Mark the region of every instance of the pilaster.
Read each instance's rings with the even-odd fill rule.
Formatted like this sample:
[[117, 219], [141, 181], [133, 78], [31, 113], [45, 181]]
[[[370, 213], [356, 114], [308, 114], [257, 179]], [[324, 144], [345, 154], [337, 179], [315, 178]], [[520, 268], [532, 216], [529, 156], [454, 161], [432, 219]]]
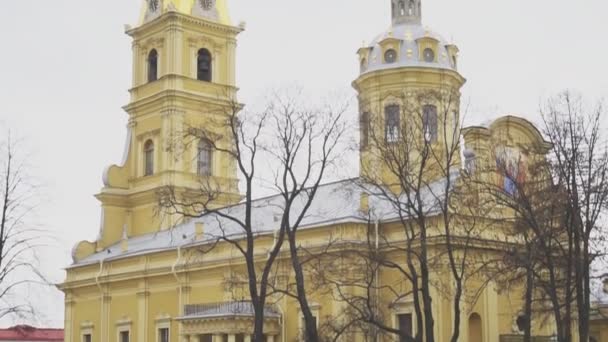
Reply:
[[74, 301], [70, 292], [66, 292], [65, 297], [65, 306], [64, 329], [64, 341], [69, 342], [73, 342], [73, 313], [75, 301]]
[[148, 332], [147, 326], [148, 320], [148, 304], [150, 293], [147, 289], [147, 285], [145, 280], [140, 282], [139, 289], [137, 293], [138, 312], [137, 327], [138, 335], [138, 342], [147, 342], [148, 340], [147, 332]]

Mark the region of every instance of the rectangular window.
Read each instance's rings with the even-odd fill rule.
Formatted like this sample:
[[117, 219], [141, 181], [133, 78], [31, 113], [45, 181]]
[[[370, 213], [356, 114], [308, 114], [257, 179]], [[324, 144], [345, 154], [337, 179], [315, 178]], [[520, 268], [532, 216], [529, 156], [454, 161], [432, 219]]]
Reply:
[[169, 329], [167, 328], [160, 328], [158, 331], [158, 342], [169, 342]]
[[130, 332], [128, 331], [121, 331], [120, 334], [120, 342], [130, 342]]
[[385, 136], [386, 142], [391, 143], [397, 142], [399, 138], [400, 132], [400, 109], [399, 105], [390, 105], [385, 107]]
[[[400, 314], [397, 316], [398, 320], [398, 328], [400, 332], [405, 334], [408, 336], [412, 337], [413, 335], [413, 319], [412, 314]], [[401, 335], [400, 341], [406, 341], [406, 339], [402, 336]]]
[[212, 342], [213, 340], [213, 336], [210, 334], [206, 334], [204, 335], [200, 335], [199, 338], [199, 342]]
[[437, 108], [432, 105], [427, 105], [423, 107], [423, 132], [425, 141], [430, 142], [436, 142], [438, 138], [438, 125]]
[[360, 121], [361, 143], [361, 148], [364, 148], [368, 146], [369, 140], [369, 128], [370, 122], [369, 113], [365, 112], [361, 114]]
[[92, 338], [91, 334], [84, 334], [82, 340], [84, 342], [92, 342]]

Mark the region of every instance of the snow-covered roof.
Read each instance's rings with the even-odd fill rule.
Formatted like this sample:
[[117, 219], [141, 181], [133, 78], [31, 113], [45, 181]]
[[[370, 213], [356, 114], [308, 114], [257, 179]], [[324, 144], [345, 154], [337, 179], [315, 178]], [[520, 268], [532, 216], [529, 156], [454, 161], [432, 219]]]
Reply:
[[[357, 179], [348, 179], [320, 186], [310, 208], [300, 225], [301, 229], [320, 227], [342, 223], [366, 223], [370, 217], [361, 211], [361, 200], [363, 193], [368, 194], [368, 205], [373, 220], [388, 222], [400, 219], [394, 203], [406, 203], [405, 195], [397, 201], [390, 201], [376, 188], [362, 183]], [[124, 252], [120, 242], [76, 262], [72, 267], [74, 267], [131, 256], [163, 251], [213, 242], [224, 236], [237, 237], [245, 233], [239, 224], [219, 214], [211, 213], [179, 225], [171, 229], [129, 238], [126, 251]], [[270, 234], [279, 228], [284, 200], [278, 195], [255, 200], [253, 204], [252, 226], [256, 234]], [[428, 184], [422, 193], [422, 200], [429, 215], [438, 208], [438, 201], [445, 188], [446, 178]], [[236, 205], [220, 209], [220, 213], [235, 218], [245, 218], [245, 205], [241, 203]], [[300, 213], [305, 203], [306, 195], [301, 195], [292, 208], [292, 214]], [[197, 239], [196, 232], [197, 224], [202, 224], [204, 228], [204, 239]], [[450, 177], [454, 180], [458, 175], [458, 171], [453, 171]]]

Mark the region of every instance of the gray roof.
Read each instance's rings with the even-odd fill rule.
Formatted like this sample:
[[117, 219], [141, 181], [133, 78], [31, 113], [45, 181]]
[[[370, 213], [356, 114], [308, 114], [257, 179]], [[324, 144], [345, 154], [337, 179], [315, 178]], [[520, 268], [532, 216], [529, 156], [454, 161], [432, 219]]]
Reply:
[[[373, 220], [388, 222], [400, 219], [395, 202], [405, 203], [404, 196], [396, 201], [390, 201], [372, 186], [363, 184], [357, 179], [349, 179], [320, 186], [313, 202], [300, 226], [301, 229], [319, 227], [341, 223], [366, 223], [370, 217], [361, 211], [361, 198], [363, 193], [369, 194], [369, 207]], [[238, 237], [244, 235], [243, 229], [236, 223], [217, 214], [209, 214], [179, 225], [171, 229], [129, 238], [127, 251], [123, 251], [119, 242], [100, 252], [91, 255], [75, 263], [73, 267], [130, 256], [169, 250], [217, 241], [222, 236]], [[283, 199], [276, 195], [254, 201], [253, 220], [254, 231], [258, 234], [270, 234], [278, 228], [283, 210]], [[422, 195], [426, 210], [429, 215], [438, 208], [437, 204], [445, 186], [445, 178], [428, 185]], [[245, 207], [242, 203], [234, 206], [223, 208], [221, 212], [232, 217], [244, 218]], [[292, 213], [300, 213], [305, 202], [304, 194], [293, 204]], [[196, 237], [196, 223], [202, 223], [204, 227], [204, 238], [198, 241]], [[453, 180], [459, 175], [457, 170], [451, 176]]]
[[[438, 68], [452, 70], [456, 70], [456, 67], [449, 56], [446, 46], [449, 44], [443, 37], [420, 24], [412, 23], [392, 26], [386, 31], [377, 36], [369, 46], [372, 50], [366, 67], [361, 70], [362, 74], [378, 70], [391, 69], [403, 67], [423, 67]], [[428, 37], [438, 40], [438, 49], [436, 57], [436, 62], [427, 62], [419, 59], [419, 52], [417, 40], [424, 37]], [[388, 38], [394, 38], [401, 41], [399, 55], [399, 59], [394, 63], [384, 63], [382, 53], [383, 53], [379, 43]], [[408, 51], [411, 52], [408, 57]]]

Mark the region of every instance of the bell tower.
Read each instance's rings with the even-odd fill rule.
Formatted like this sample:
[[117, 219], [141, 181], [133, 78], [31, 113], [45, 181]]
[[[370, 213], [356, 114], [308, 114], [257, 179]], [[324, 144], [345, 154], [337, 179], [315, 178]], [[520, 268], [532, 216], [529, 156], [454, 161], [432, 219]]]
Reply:
[[100, 234], [95, 249], [100, 250], [123, 239], [173, 227], [176, 221], [157, 212], [159, 190], [169, 186], [182, 193], [197, 192], [202, 183], [213, 184], [219, 193], [214, 205], [229, 205], [240, 201], [236, 163], [228, 154], [214, 153], [208, 141], [184, 141], [186, 133], [192, 127], [205, 130], [206, 135], [219, 137], [212, 143], [228, 149], [232, 144], [230, 131], [225, 119], [236, 108], [240, 108], [236, 101], [235, 64], [237, 36], [243, 29], [230, 24], [225, 0], [144, 0], [138, 27], [127, 27], [126, 32], [132, 39], [133, 63], [132, 85], [129, 104], [123, 108], [129, 115], [128, 134], [123, 162], [105, 169], [103, 180], [104, 186], [96, 197], [100, 200], [103, 211]]
[[422, 13], [421, 0], [391, 0], [392, 11], [392, 19], [393, 25], [407, 23], [421, 24], [421, 19]]
[[[381, 183], [397, 192], [402, 190], [395, 173], [404, 171], [405, 167], [424, 165], [424, 180], [431, 182], [443, 176], [438, 163], [448, 150], [445, 146], [452, 147], [459, 143], [460, 91], [466, 80], [458, 72], [458, 47], [444, 39], [441, 35], [422, 25], [422, 15], [421, 0], [390, 0], [392, 12], [392, 25], [368, 45], [364, 45], [357, 51], [360, 74], [353, 84], [358, 96], [360, 112], [360, 176], [377, 184]], [[433, 150], [433, 161], [421, 163], [424, 148]], [[460, 162], [458, 155], [456, 162]]]

